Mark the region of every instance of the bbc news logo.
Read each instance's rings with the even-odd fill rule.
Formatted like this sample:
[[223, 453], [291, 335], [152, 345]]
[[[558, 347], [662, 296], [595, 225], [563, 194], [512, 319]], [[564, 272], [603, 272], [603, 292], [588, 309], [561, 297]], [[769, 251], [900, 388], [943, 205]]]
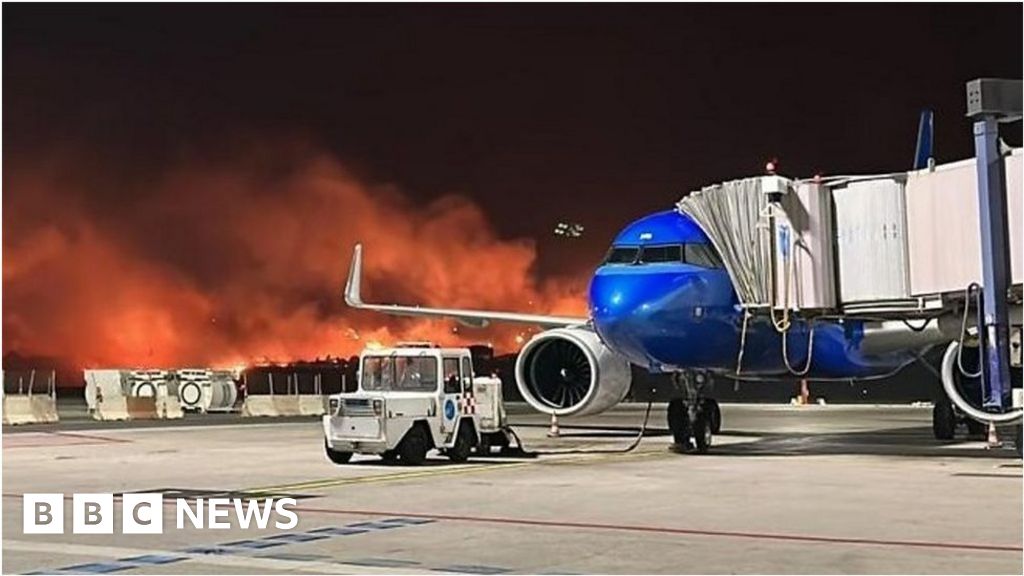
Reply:
[[[273, 522], [274, 528], [288, 530], [298, 525], [298, 516], [291, 508], [297, 504], [295, 498], [196, 498], [193, 502], [185, 498], [167, 499], [174, 503], [176, 529], [181, 530], [189, 526], [198, 529], [230, 529], [232, 515], [241, 529], [257, 528], [265, 529]], [[120, 531], [125, 534], [160, 534], [164, 533], [165, 501], [162, 493], [125, 493], [120, 498], [122, 503]], [[110, 493], [90, 493], [86, 494], [73, 494], [71, 508], [72, 534], [113, 534], [115, 527], [114, 495]], [[65, 496], [61, 493], [23, 494], [23, 533], [28, 534], [64, 534]]]

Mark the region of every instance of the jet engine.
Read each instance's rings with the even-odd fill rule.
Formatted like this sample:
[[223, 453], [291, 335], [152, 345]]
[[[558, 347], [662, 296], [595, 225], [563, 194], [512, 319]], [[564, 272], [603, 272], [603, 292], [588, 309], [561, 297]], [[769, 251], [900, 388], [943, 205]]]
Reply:
[[609, 350], [593, 330], [585, 327], [549, 329], [533, 337], [521, 350], [516, 363], [516, 380], [519, 391], [527, 402], [538, 411], [561, 416], [593, 414], [609, 409], [623, 400], [631, 386], [631, 372], [629, 362]]

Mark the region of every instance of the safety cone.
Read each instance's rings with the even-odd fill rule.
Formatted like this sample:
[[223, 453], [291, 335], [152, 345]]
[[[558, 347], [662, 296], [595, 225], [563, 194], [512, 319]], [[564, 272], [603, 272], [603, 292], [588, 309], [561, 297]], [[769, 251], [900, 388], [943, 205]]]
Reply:
[[548, 437], [557, 437], [560, 435], [557, 417], [557, 415], [552, 413], [551, 417], [551, 421], [549, 430], [547, 434]]

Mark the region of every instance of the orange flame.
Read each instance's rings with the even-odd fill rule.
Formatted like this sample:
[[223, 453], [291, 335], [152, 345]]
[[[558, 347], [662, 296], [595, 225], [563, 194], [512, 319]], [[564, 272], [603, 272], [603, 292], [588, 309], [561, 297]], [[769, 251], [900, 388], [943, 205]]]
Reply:
[[461, 307], [582, 315], [585, 278], [561, 278], [539, 283], [531, 272], [537, 254], [532, 241], [499, 239], [480, 208], [464, 197], [448, 196], [420, 205], [393, 186], [363, 183], [328, 155], [293, 149], [272, 159], [255, 152], [224, 163], [185, 165], [126, 184], [104, 176], [90, 175], [81, 163], [62, 159], [35, 167], [8, 167], [4, 182], [3, 351], [68, 358], [84, 366], [154, 366], [208, 365], [227, 367], [268, 359], [278, 361], [356, 354], [368, 341], [433, 340], [451, 346], [490, 341], [500, 350], [515, 350], [520, 328], [497, 326], [483, 330], [452, 330], [452, 322], [394, 318], [347, 309], [340, 298], [352, 245], [364, 242], [366, 299]]

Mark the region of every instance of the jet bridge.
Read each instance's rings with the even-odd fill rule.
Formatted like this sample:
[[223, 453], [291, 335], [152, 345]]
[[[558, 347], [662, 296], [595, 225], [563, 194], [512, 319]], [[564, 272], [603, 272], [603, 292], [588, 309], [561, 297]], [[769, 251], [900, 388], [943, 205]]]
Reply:
[[[719, 251], [747, 316], [770, 315], [774, 325], [784, 335], [792, 315], [808, 318], [858, 317], [878, 321], [873, 335], [883, 345], [923, 345], [954, 341], [949, 346], [962, 346], [969, 332], [982, 351], [983, 411], [950, 393], [970, 417], [990, 422], [1020, 419], [1019, 382], [1011, 413], [1003, 403], [1011, 388], [1009, 364], [1020, 377], [1024, 237], [1022, 233], [1024, 152], [1020, 149], [1007, 150], [998, 139], [998, 123], [1021, 118], [1021, 81], [982, 79], [968, 83], [968, 113], [975, 121], [976, 158], [904, 172], [795, 179], [771, 174], [716, 184], [688, 194], [677, 203], [677, 210], [697, 221]], [[943, 372], [950, 372], [948, 352]]]
[[[784, 310], [809, 314], [865, 314], [915, 318], [961, 298], [968, 285], [982, 282], [981, 229], [975, 159], [970, 159], [916, 171], [800, 180], [768, 175], [721, 183], [692, 193], [679, 201], [678, 209], [698, 222], [718, 249], [744, 306], [753, 311]], [[1008, 208], [1011, 277], [1017, 300], [1024, 277], [1024, 237], [1022, 233], [1024, 151], [1016, 149], [1002, 157], [1006, 175], [1005, 201]]]

